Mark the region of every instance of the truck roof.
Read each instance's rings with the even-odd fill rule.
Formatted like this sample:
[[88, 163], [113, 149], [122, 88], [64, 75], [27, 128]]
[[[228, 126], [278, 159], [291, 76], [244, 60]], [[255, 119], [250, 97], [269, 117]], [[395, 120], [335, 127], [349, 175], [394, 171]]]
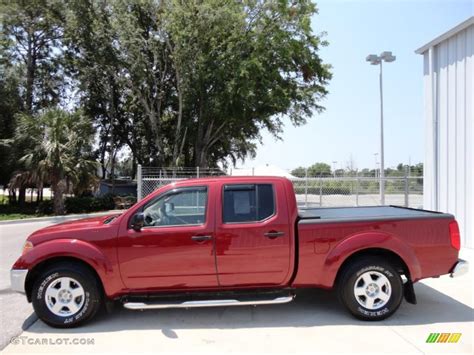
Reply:
[[224, 180], [227, 182], [232, 182], [255, 183], [262, 183], [270, 181], [282, 181], [291, 182], [286, 177], [274, 176], [227, 176], [214, 176], [208, 177], [179, 180], [175, 182], [175, 185], [178, 186], [185, 184], [186, 185], [192, 184], [207, 183], [214, 181], [220, 181]]

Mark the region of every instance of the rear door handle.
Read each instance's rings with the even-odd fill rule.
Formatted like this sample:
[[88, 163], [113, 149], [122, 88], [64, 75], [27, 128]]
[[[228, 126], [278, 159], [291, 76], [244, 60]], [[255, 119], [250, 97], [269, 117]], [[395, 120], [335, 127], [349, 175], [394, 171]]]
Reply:
[[271, 231], [264, 234], [265, 236], [266, 237], [270, 239], [274, 239], [278, 237], [281, 237], [285, 235], [285, 233], [281, 231]]
[[191, 237], [192, 240], [198, 242], [202, 242], [213, 239], [211, 235], [196, 235]]

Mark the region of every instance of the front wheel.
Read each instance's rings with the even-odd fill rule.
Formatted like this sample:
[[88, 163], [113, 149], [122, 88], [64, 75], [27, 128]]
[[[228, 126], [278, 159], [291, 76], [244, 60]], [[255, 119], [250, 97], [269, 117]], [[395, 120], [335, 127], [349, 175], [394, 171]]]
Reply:
[[97, 281], [95, 277], [88, 269], [81, 265], [68, 263], [62, 263], [53, 266], [41, 273], [34, 284], [32, 292], [32, 301], [34, 309], [39, 318], [49, 325], [55, 327], [66, 328], [75, 327], [92, 318], [97, 312], [100, 307], [101, 298]]
[[338, 281], [338, 296], [342, 304], [356, 317], [363, 320], [369, 320], [373, 321], [386, 319], [394, 313], [400, 305], [403, 297], [403, 284], [400, 276], [394, 267], [382, 259], [371, 257], [364, 260], [358, 260], [347, 266], [342, 272], [341, 276]]

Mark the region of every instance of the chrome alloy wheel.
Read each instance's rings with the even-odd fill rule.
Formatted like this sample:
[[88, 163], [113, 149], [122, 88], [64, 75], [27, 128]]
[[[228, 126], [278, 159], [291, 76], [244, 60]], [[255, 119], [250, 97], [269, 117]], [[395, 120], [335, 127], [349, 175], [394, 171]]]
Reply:
[[384, 306], [390, 300], [391, 292], [391, 285], [389, 279], [381, 273], [376, 271], [368, 271], [358, 277], [354, 285], [354, 295], [358, 303], [365, 308], [370, 310], [374, 310]]
[[68, 277], [60, 277], [52, 282], [46, 289], [45, 300], [47, 307], [52, 313], [58, 316], [65, 317], [71, 316], [77, 313], [83, 306], [85, 299], [85, 291], [81, 284], [75, 279]]

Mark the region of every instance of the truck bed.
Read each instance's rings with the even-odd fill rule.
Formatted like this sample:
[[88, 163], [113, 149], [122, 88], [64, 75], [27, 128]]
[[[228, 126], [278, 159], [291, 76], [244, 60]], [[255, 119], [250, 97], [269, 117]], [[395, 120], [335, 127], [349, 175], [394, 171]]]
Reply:
[[389, 220], [412, 219], [452, 218], [454, 218], [452, 215], [444, 213], [426, 210], [409, 208], [397, 206], [371, 206], [367, 207], [346, 207], [324, 208], [301, 208], [298, 212], [300, 223], [316, 223], [339, 222], [364, 221]]

